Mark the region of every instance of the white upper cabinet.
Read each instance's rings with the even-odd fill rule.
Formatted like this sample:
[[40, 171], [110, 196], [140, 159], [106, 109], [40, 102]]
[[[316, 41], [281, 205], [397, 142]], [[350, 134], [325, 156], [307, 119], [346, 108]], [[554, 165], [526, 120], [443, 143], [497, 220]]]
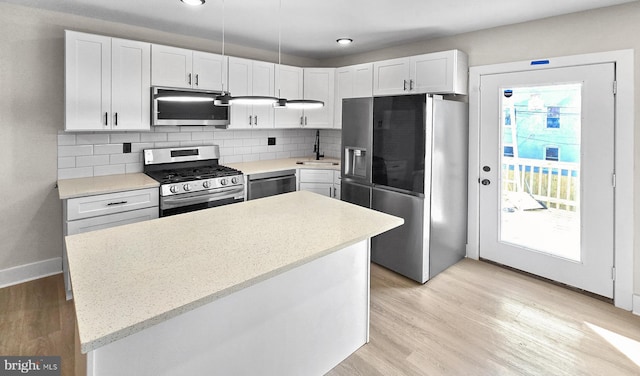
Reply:
[[387, 95], [421, 93], [450, 94], [467, 94], [468, 74], [468, 58], [466, 54], [458, 50], [440, 52], [426, 54], [403, 58], [374, 62], [373, 85], [373, 95]]
[[152, 44], [152, 57], [151, 84], [155, 86], [162, 86], [220, 91], [227, 88], [226, 58], [221, 55], [161, 45]]
[[[275, 64], [271, 63], [231, 57], [229, 59], [229, 91], [232, 96], [267, 96], [271, 97], [275, 96], [274, 89]], [[273, 128], [274, 124], [274, 108], [270, 105], [251, 105], [233, 104], [231, 107], [231, 120], [229, 128]]]
[[65, 31], [65, 130], [70, 131], [145, 130], [150, 130], [150, 44], [146, 43], [71, 31]]
[[305, 110], [303, 114], [303, 127], [316, 128], [333, 128], [334, 122], [334, 111], [333, 113], [334, 101], [335, 68], [304, 68], [304, 83], [303, 87], [304, 95], [304, 99], [324, 101], [324, 105], [322, 108]]
[[373, 63], [362, 64], [337, 68], [335, 74], [335, 89], [334, 112], [334, 128], [342, 128], [342, 101], [344, 98], [371, 97], [373, 94]]
[[[295, 99], [303, 99], [303, 69], [298, 67], [277, 64], [275, 70], [275, 96], [280, 98]], [[303, 111], [299, 110], [284, 108], [277, 108], [275, 111], [275, 124], [276, 128], [294, 128], [303, 126]]]
[[324, 101], [324, 106], [318, 109], [302, 110], [284, 108], [275, 110], [275, 127], [280, 128], [297, 128], [301, 127], [314, 128], [333, 128], [333, 102], [335, 79], [335, 68], [303, 68], [281, 65], [276, 65], [276, 96], [290, 100], [297, 99], [310, 99]]

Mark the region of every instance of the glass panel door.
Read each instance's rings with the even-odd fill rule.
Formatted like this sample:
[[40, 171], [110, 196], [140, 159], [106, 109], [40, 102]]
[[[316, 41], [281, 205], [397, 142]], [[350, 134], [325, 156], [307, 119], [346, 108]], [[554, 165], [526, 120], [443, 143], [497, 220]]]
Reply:
[[580, 163], [582, 83], [505, 88], [502, 90], [501, 107], [501, 184], [500, 241], [536, 251], [542, 252], [580, 262]]
[[479, 219], [480, 257], [608, 297], [613, 296], [613, 215], [614, 191], [612, 180], [614, 169], [614, 110], [615, 100], [612, 89], [615, 78], [613, 64], [595, 64], [560, 68], [533, 68], [529, 70], [482, 76], [480, 103], [480, 168]]

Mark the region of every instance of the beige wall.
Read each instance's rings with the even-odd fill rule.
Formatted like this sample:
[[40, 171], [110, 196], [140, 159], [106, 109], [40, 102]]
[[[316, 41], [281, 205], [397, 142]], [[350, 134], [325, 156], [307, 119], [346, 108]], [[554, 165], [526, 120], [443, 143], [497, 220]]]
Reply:
[[[457, 48], [469, 54], [469, 65], [474, 66], [551, 57], [626, 49], [635, 49], [635, 124], [640, 124], [640, 77], [640, 2], [633, 3], [536, 21], [464, 34], [456, 36], [418, 43], [407, 44], [370, 53], [323, 61], [324, 66], [341, 66]], [[634, 293], [640, 295], [640, 242], [636, 239], [634, 243]], [[634, 204], [635, 234], [640, 234], [640, 200], [635, 199]], [[634, 178], [635, 190], [634, 197], [640, 197], [640, 174], [636, 173]], [[635, 148], [635, 164], [639, 164], [640, 158], [639, 147]], [[635, 145], [640, 145], [640, 132], [635, 133]]]
[[[147, 29], [0, 3], [0, 86], [0, 160], [5, 198], [0, 204], [0, 270], [15, 266], [61, 256], [61, 206], [54, 187], [56, 179], [56, 132], [63, 128], [63, 29], [69, 29], [215, 52], [219, 52], [221, 46], [216, 42]], [[303, 66], [339, 66], [456, 48], [468, 53], [471, 66], [576, 54], [633, 48], [640, 52], [640, 2], [461, 35], [394, 47], [370, 53], [319, 62], [285, 55], [282, 63]], [[232, 46], [226, 47], [229, 55], [272, 61], [278, 60], [275, 52]], [[635, 292], [640, 295], [640, 245], [635, 243]], [[636, 233], [640, 233], [640, 200], [634, 200]], [[636, 76], [640, 77], [640, 61], [636, 52]], [[636, 81], [636, 103], [640, 102], [640, 86]], [[636, 193], [640, 193], [640, 177], [635, 175]], [[640, 146], [639, 131], [636, 135], [636, 144]], [[636, 161], [640, 160], [640, 153], [636, 150]], [[21, 186], [14, 186], [12, 182], [22, 182]]]
[[[64, 30], [68, 29], [220, 53], [221, 47], [218, 42], [167, 33], [153, 30], [19, 6], [0, 3], [0, 169], [2, 176], [3, 198], [0, 202], [0, 270], [54, 258], [62, 255], [62, 217], [61, 205], [55, 185], [57, 178], [57, 131], [63, 129], [64, 113]], [[277, 62], [277, 52], [226, 45], [226, 53], [237, 56]], [[315, 65], [317, 61], [287, 55], [282, 58], [283, 63], [301, 66]]]

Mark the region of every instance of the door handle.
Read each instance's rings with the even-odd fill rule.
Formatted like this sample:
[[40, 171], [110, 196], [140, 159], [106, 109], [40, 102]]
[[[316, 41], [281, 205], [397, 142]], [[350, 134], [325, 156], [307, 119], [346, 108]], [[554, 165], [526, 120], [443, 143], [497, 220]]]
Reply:
[[489, 185], [490, 185], [490, 180], [486, 179], [483, 179], [481, 182], [481, 184], [486, 186]]

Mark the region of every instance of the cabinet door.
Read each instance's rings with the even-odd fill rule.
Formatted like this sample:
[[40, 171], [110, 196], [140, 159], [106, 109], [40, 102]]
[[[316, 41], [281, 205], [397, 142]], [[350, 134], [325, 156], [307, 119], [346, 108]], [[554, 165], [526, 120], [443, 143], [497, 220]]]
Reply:
[[[267, 96], [272, 97], [276, 94], [274, 88], [275, 82], [275, 65], [272, 63], [257, 61], [253, 61], [252, 68], [251, 91], [251, 95], [258, 96]], [[272, 105], [255, 105], [252, 110], [254, 118], [253, 123], [254, 127], [259, 128], [274, 128], [274, 109]]]
[[353, 67], [354, 74], [353, 75], [354, 80], [352, 97], [371, 97], [373, 94], [373, 63], [367, 63], [354, 66]]
[[111, 89], [111, 38], [107, 37], [70, 31], [65, 31], [65, 130], [86, 130], [90, 131], [110, 129], [111, 125], [110, 117]]
[[193, 51], [193, 71], [192, 84], [193, 88], [208, 90], [215, 90], [217, 91], [228, 90], [227, 79], [227, 66], [226, 57], [216, 54], [197, 51]]
[[315, 128], [332, 128], [334, 119], [333, 106], [333, 102], [335, 78], [334, 79], [335, 68], [304, 68], [304, 99], [320, 100], [324, 102], [324, 106], [318, 109], [304, 110], [304, 127]]
[[163, 86], [187, 88], [191, 88], [193, 80], [192, 73], [192, 57], [193, 53], [191, 50], [154, 44], [151, 48], [152, 55], [151, 80], [151, 84], [155, 86]]
[[415, 56], [411, 58], [411, 76], [414, 80], [413, 91], [419, 93], [435, 93], [446, 94], [450, 93], [465, 94], [468, 92], [467, 87], [467, 62], [466, 55], [460, 51], [456, 50], [446, 51]]
[[352, 67], [343, 67], [341, 68], [337, 68], [335, 72], [335, 92], [334, 115], [334, 125], [337, 129], [342, 127], [342, 99], [352, 97], [354, 92], [354, 71]]
[[401, 58], [399, 59], [395, 59], [376, 62], [373, 63], [373, 95], [387, 95], [408, 93], [410, 84], [410, 58]]
[[335, 78], [335, 85], [334, 116], [334, 128], [342, 128], [342, 98], [371, 97], [373, 94], [373, 64], [369, 63], [356, 65], [344, 67], [336, 69]]
[[111, 86], [112, 90], [111, 117], [112, 129], [123, 130], [150, 130], [150, 44], [141, 42], [112, 38], [112, 79]]
[[[251, 87], [251, 80], [252, 60], [230, 57], [228, 69], [229, 75], [229, 91], [232, 96], [243, 96], [250, 95]], [[253, 125], [253, 116], [250, 105], [243, 105], [233, 104], [231, 107], [231, 118], [229, 128], [248, 128]]]
[[329, 183], [306, 183], [300, 182], [300, 190], [309, 191], [329, 197], [333, 197], [333, 184]]
[[311, 183], [329, 183], [333, 184], [334, 180], [334, 170], [316, 169], [300, 169], [299, 172], [300, 179], [299, 177], [300, 182]]
[[[280, 98], [293, 99], [303, 99], [303, 68], [283, 65], [277, 65], [275, 72], [275, 96]], [[302, 110], [279, 108], [275, 110], [275, 126], [278, 128], [294, 128], [301, 127], [303, 122], [302, 118], [303, 114]]]

